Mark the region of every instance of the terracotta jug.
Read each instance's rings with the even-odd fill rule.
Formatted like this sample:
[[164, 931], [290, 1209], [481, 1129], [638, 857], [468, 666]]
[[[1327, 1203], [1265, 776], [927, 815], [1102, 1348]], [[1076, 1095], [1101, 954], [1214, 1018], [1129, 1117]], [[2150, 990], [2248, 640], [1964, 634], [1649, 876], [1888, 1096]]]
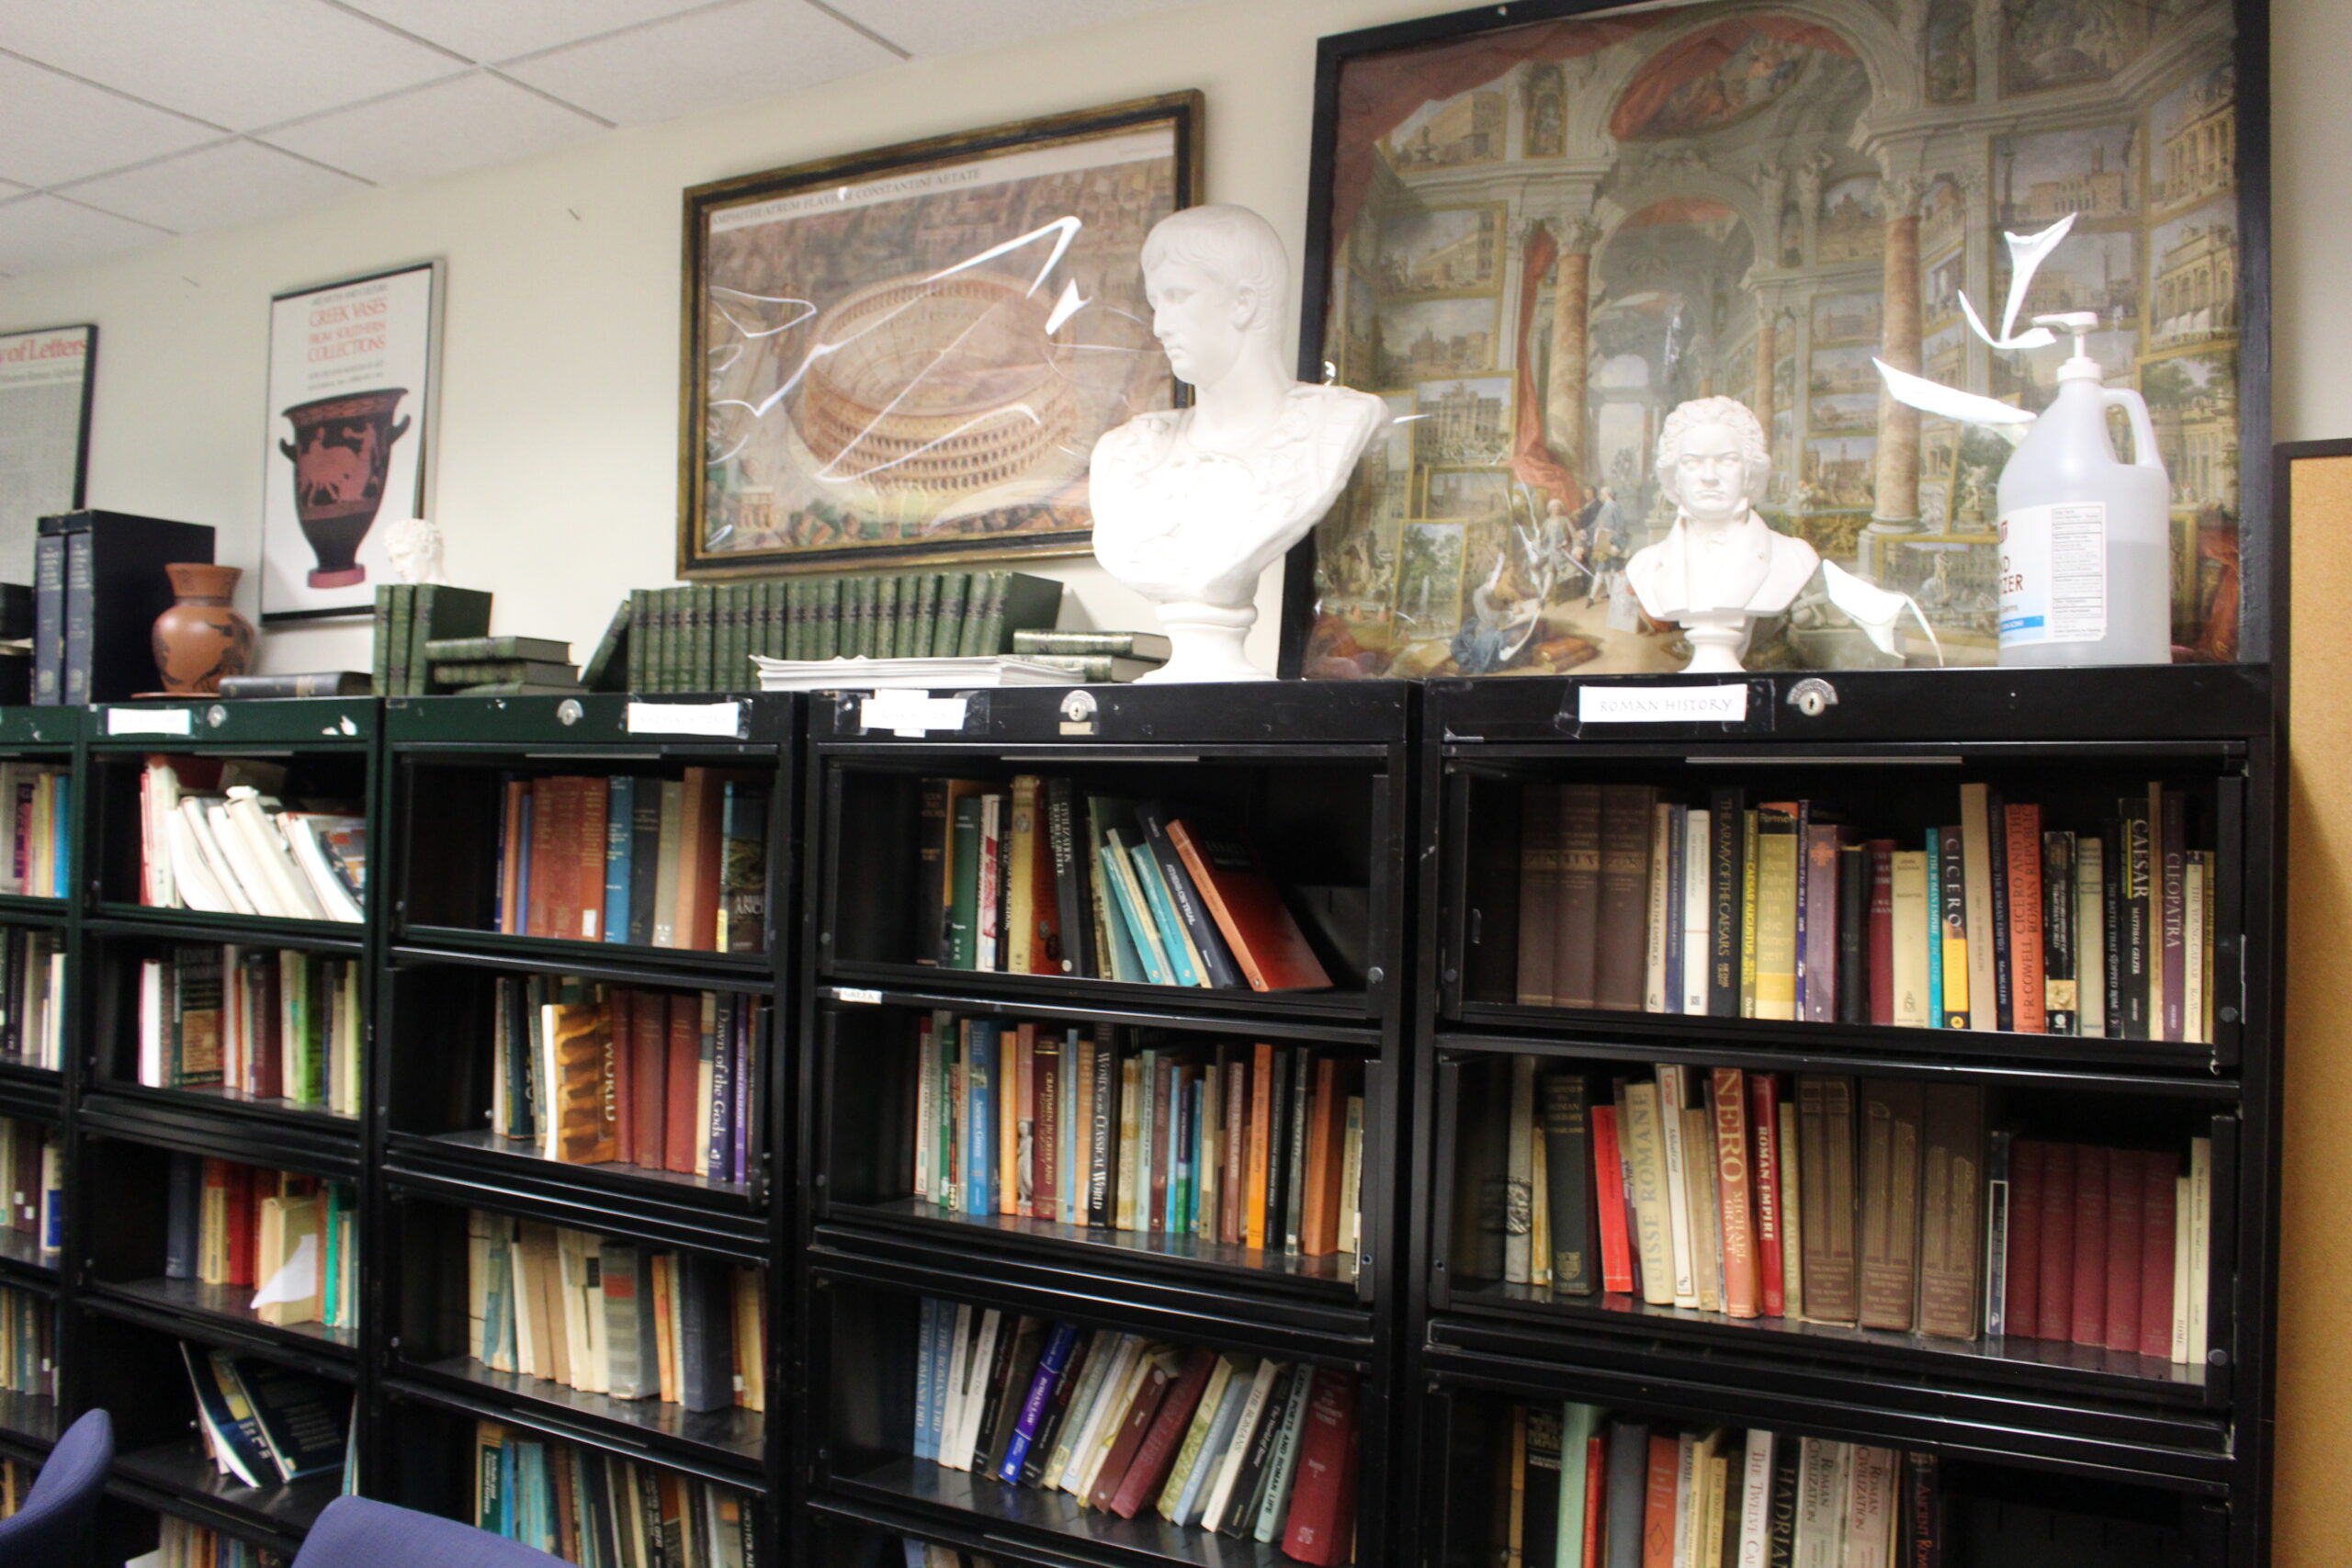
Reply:
[[177, 599], [155, 622], [153, 630], [153, 650], [165, 691], [178, 695], [217, 693], [221, 676], [245, 673], [251, 662], [256, 635], [251, 623], [232, 607], [232, 596], [243, 569], [205, 563], [177, 563], [164, 566]]

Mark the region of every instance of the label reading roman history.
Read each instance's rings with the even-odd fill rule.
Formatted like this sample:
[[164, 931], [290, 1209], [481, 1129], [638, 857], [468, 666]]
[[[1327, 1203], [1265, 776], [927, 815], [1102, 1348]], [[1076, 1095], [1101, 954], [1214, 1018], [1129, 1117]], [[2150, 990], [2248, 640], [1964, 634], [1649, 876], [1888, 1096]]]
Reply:
[[2003, 515], [1999, 525], [1999, 639], [2002, 647], [2100, 640], [2107, 632], [2106, 502], [2079, 502], [2018, 508]]
[[1702, 685], [1616, 687], [1593, 684], [1579, 688], [1577, 717], [1583, 724], [1739, 723], [1747, 717], [1748, 686], [1745, 682]]

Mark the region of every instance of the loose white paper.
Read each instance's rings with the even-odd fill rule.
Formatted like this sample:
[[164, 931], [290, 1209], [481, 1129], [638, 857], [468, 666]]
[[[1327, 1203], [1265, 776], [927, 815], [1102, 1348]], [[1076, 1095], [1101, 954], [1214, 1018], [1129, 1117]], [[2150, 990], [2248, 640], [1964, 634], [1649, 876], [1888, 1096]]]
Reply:
[[317, 1237], [314, 1234], [302, 1235], [287, 1263], [259, 1289], [249, 1304], [253, 1308], [307, 1301], [320, 1294]]
[[192, 734], [193, 709], [186, 707], [143, 709], [140, 708], [118, 707], [107, 710], [107, 734], [114, 735], [153, 734], [187, 736]]
[[1578, 719], [1585, 724], [1632, 723], [1737, 723], [1747, 717], [1748, 687], [1744, 682], [1706, 685], [1624, 687], [1587, 685], [1578, 689]]
[[887, 730], [902, 738], [919, 738], [933, 731], [961, 732], [966, 721], [967, 704], [962, 697], [933, 697], [921, 691], [900, 689], [877, 692], [862, 699], [859, 722], [865, 730]]
[[741, 705], [737, 701], [677, 705], [629, 702], [626, 711], [626, 728], [628, 734], [677, 734], [733, 739], [740, 737], [741, 727]]

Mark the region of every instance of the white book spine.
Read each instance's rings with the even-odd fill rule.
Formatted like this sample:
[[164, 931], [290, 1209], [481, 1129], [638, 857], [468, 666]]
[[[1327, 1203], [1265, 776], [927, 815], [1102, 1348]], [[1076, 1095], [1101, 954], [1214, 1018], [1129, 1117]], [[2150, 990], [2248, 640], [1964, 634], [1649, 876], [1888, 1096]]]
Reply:
[[1768, 1568], [1770, 1529], [1771, 1481], [1776, 1437], [1770, 1430], [1758, 1428], [1748, 1431], [1742, 1475], [1740, 1528], [1736, 1568]]
[[2188, 1230], [2190, 1245], [2187, 1278], [2188, 1304], [2187, 1358], [2189, 1365], [2205, 1365], [2210, 1347], [2211, 1244], [2212, 1215], [2212, 1145], [2211, 1138], [2195, 1138], [2190, 1142], [2191, 1221]]
[[2192, 1250], [2193, 1179], [2188, 1176], [2176, 1178], [2176, 1212], [2173, 1270], [2173, 1313], [2169, 1346], [2169, 1360], [2175, 1364], [2188, 1364], [2189, 1358], [2189, 1303], [2190, 1283], [2189, 1266]]
[[2085, 834], [2077, 845], [2075, 939], [2080, 1032], [2084, 1037], [2103, 1037], [2107, 1032], [2105, 958], [2105, 889], [2104, 842], [2095, 835]]
[[952, 1329], [953, 1337], [947, 1382], [942, 1393], [943, 1422], [937, 1462], [953, 1469], [949, 1457], [950, 1447], [961, 1434], [964, 1404], [964, 1385], [970, 1359], [974, 1308], [968, 1303], [956, 1304]]
[[1688, 1104], [1682, 1067], [1666, 1063], [1656, 1069], [1658, 1096], [1658, 1125], [1664, 1157], [1665, 1193], [1671, 1250], [1673, 1305], [1695, 1309], [1699, 1303], [1692, 1219], [1689, 1207], [1687, 1161], [1680, 1112]]

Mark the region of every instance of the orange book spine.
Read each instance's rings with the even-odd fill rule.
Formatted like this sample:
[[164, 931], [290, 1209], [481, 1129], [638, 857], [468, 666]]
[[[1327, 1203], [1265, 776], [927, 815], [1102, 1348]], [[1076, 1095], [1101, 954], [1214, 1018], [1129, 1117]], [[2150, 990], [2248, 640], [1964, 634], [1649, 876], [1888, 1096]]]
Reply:
[[525, 931], [526, 890], [522, 886], [520, 876], [524, 842], [523, 838], [524, 802], [527, 797], [528, 783], [519, 778], [506, 781], [503, 841], [499, 931], [506, 934], [522, 934]]
[[1274, 1046], [1261, 1043], [1255, 1046], [1248, 1158], [1248, 1187], [1243, 1216], [1245, 1246], [1254, 1248], [1262, 1248], [1266, 1244], [1264, 1215], [1269, 1170], [1268, 1122], [1270, 1119], [1275, 1066]]
[[722, 843], [720, 806], [723, 779], [710, 768], [689, 767], [684, 770], [677, 886], [673, 915], [678, 947], [705, 951], [716, 950]]
[[1648, 1462], [1643, 1527], [1642, 1568], [1676, 1568], [1679, 1442], [1674, 1436], [1652, 1434], [1648, 1439]]
[[1339, 1188], [1342, 1155], [1339, 1144], [1344, 1134], [1339, 1060], [1326, 1055], [1316, 1063], [1306, 1154], [1306, 1186], [1302, 1206], [1301, 1244], [1303, 1254], [1315, 1258], [1338, 1252]]

